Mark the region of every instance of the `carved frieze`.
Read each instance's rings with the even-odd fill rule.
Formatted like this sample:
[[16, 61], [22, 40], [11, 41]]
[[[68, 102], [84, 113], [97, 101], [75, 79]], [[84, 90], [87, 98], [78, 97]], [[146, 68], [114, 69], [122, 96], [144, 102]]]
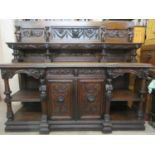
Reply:
[[76, 39], [85, 40], [100, 40], [100, 29], [98, 28], [91, 27], [86, 28], [80, 27], [66, 27], [68, 28], [62, 27], [52, 27], [51, 30], [51, 38], [52, 40], [56, 40], [61, 39], [61, 40], [65, 39], [64, 40], [69, 39], [78, 40]]
[[97, 75], [95, 74], [99, 75], [97, 74], [104, 75], [105, 75], [105, 70], [101, 69], [93, 69], [87, 68], [89, 69], [81, 69], [79, 70], [79, 74], [92, 74]]
[[73, 69], [66, 68], [64, 69], [51, 69], [47, 71], [47, 75], [51, 75], [49, 74], [53, 75], [57, 75], [64, 74], [62, 75], [67, 74], [73, 74]]
[[92, 74], [97, 75], [95, 74], [105, 76], [105, 71], [104, 69], [94, 68], [79, 68], [81, 69], [73, 68], [75, 69], [71, 68], [65, 68], [63, 69], [53, 69], [47, 70], [47, 74], [50, 75], [50, 74], [53, 75], [58, 75], [63, 74], [61, 75], [71, 74], [75, 76], [77, 76], [81, 74], [89, 74], [87, 75]]

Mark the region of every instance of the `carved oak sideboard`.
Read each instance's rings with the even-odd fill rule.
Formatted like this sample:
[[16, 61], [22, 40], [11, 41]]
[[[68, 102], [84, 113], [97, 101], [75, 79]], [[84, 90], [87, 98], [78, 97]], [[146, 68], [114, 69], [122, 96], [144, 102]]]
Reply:
[[[0, 64], [1, 72], [5, 87], [5, 100], [7, 107], [7, 114], [6, 131], [39, 131], [44, 134], [54, 130], [100, 130], [106, 133], [115, 130], [145, 130], [143, 114], [145, 99], [146, 81], [148, 77], [148, 72], [152, 65], [144, 63], [136, 63], [136, 50], [142, 45], [137, 43], [132, 43], [133, 34], [131, 25], [127, 22], [41, 22], [16, 22], [16, 34], [17, 43], [7, 43], [9, 47], [13, 50], [13, 59], [11, 64]], [[18, 74], [20, 87], [19, 91], [12, 95], [9, 83], [9, 79], [13, 78], [14, 74]], [[129, 76], [132, 74], [137, 77], [135, 82], [137, 83], [132, 91], [128, 88], [130, 83]], [[21, 102], [22, 106], [15, 114], [12, 109], [12, 102], [16, 101]], [[133, 102], [132, 107], [126, 106], [126, 110], [122, 109], [127, 102]]]

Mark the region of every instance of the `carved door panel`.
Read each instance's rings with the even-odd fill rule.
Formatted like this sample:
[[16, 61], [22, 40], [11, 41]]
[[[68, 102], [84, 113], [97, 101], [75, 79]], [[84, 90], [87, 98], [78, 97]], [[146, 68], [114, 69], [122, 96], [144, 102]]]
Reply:
[[72, 117], [72, 103], [72, 90], [73, 84], [71, 80], [64, 80], [66, 81], [59, 80], [54, 81], [54, 80], [49, 82], [48, 86], [49, 92], [48, 90], [49, 95], [48, 93], [49, 110], [49, 114], [51, 119], [71, 119]]
[[80, 118], [83, 119], [89, 119], [101, 118], [101, 116], [103, 112], [103, 98], [104, 100], [103, 94], [104, 96], [103, 89], [103, 80], [80, 80], [78, 83], [78, 100], [79, 108]]

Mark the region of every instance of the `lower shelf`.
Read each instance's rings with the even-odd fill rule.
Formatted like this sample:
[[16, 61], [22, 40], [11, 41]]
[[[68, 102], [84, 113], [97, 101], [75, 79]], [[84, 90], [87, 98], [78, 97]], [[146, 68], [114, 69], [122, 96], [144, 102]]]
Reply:
[[[38, 104], [32, 103], [34, 104], [30, 103], [28, 103], [26, 104], [19, 109], [15, 114], [15, 120], [20, 121], [40, 121], [41, 117], [41, 105], [39, 102]], [[116, 102], [118, 103], [112, 102], [111, 105], [111, 111], [110, 116], [111, 114], [111, 120], [136, 120], [137, 118], [137, 112], [133, 109], [131, 109], [128, 107], [126, 102]], [[103, 119], [102, 117], [101, 119]], [[88, 118], [87, 120], [89, 120]]]
[[[14, 121], [10, 121], [6, 122], [6, 126], [5, 130], [13, 132], [14, 131], [40, 131], [41, 110], [40, 104], [35, 104], [37, 103], [32, 104], [32, 105], [29, 103], [25, 105], [15, 113], [15, 117]], [[144, 124], [144, 120], [137, 120], [135, 111], [130, 109], [123, 103], [120, 104], [122, 104], [121, 109], [117, 110], [115, 108], [111, 110], [111, 116], [112, 130], [144, 130], [145, 128]], [[79, 131], [84, 131], [82, 130], [90, 131], [94, 131], [99, 130], [97, 131], [102, 131], [105, 121], [104, 123], [103, 117], [102, 119], [90, 120], [48, 120], [48, 127], [50, 131], [74, 131], [72, 130]]]
[[19, 90], [19, 91], [12, 95], [12, 101], [28, 102], [39, 102], [40, 100], [40, 96], [39, 91], [33, 90]]
[[41, 119], [41, 107], [39, 103], [37, 105], [33, 104], [29, 104], [28, 102], [28, 104], [23, 106], [15, 113], [14, 118], [16, 121], [40, 121]]
[[140, 99], [137, 94], [136, 94], [129, 90], [123, 90], [119, 89], [121, 90], [114, 90], [112, 93], [112, 101], [140, 101]]

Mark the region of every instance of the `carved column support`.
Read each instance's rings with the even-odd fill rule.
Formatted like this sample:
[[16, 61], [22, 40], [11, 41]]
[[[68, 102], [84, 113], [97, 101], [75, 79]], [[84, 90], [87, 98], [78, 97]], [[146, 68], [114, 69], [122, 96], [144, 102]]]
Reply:
[[134, 34], [133, 33], [133, 28], [129, 28], [128, 31], [128, 42], [132, 42]]
[[21, 42], [22, 37], [21, 36], [21, 27], [19, 26], [14, 27], [16, 28], [15, 34], [17, 42]]
[[14, 50], [12, 56], [13, 54], [14, 58], [12, 61], [13, 63], [22, 62], [23, 60], [23, 53], [20, 53], [22, 52], [18, 50]]
[[45, 62], [49, 62], [53, 61], [53, 57], [51, 60], [51, 54], [49, 48], [47, 43], [45, 46], [46, 48], [45, 58], [46, 56], [45, 61]]
[[4, 78], [5, 91], [4, 92], [5, 96], [6, 96], [4, 100], [7, 105], [7, 117], [8, 121], [12, 121], [14, 118], [14, 116], [11, 103], [11, 94], [10, 96], [11, 92], [9, 84], [9, 79], [8, 78]]
[[138, 120], [143, 120], [144, 118], [144, 113], [143, 110], [144, 112], [143, 106], [144, 108], [145, 99], [146, 89], [145, 91], [146, 86], [146, 82], [145, 78], [141, 78], [141, 84], [140, 97], [140, 101], [138, 109]]
[[137, 62], [136, 58], [137, 54], [136, 49], [134, 49], [130, 52], [132, 52], [131, 55], [131, 62]]
[[49, 43], [51, 34], [50, 31], [50, 27], [46, 26], [45, 29], [45, 39], [47, 43], [48, 41]]
[[42, 113], [40, 125], [40, 133], [43, 134], [48, 134], [49, 132], [49, 128], [47, 120], [47, 101], [46, 103], [47, 94], [46, 85], [45, 74], [43, 73], [40, 77], [40, 89], [39, 87], [41, 101]]
[[2, 79], [4, 80], [5, 92], [4, 90], [5, 98], [4, 100], [7, 105], [7, 117], [8, 121], [10, 121], [14, 119], [14, 116], [11, 103], [11, 92], [9, 83], [9, 79], [13, 77], [14, 73], [14, 71], [6, 69], [2, 69], [1, 72]]
[[104, 116], [103, 131], [104, 133], [108, 133], [112, 132], [112, 125], [110, 121], [110, 109], [112, 94], [113, 87], [112, 84], [112, 77], [110, 73], [112, 72], [108, 72], [108, 76], [107, 74], [108, 77], [106, 81], [105, 89], [106, 91], [106, 99], [105, 112]]
[[14, 57], [15, 58], [11, 61], [14, 63], [18, 62], [18, 50], [13, 50], [13, 54], [12, 54]]

